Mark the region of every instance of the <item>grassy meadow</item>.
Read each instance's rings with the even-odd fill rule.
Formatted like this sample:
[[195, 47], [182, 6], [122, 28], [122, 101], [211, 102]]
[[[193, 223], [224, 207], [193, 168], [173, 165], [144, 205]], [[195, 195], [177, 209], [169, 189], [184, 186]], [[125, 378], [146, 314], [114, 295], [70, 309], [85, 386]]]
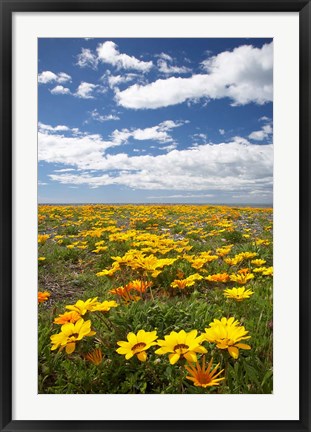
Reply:
[[236, 394], [267, 394], [273, 391], [272, 360], [272, 308], [273, 272], [272, 209], [202, 205], [84, 205], [74, 206], [40, 205], [38, 212], [38, 288], [38, 392], [53, 394], [182, 394], [201, 393]]

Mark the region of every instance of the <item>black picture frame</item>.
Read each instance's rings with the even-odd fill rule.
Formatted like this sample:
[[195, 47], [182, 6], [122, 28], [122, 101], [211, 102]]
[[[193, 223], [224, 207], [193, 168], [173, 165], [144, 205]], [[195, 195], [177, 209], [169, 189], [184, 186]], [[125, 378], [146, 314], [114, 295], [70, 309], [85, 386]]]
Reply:
[[[1, 242], [0, 261], [1, 288], [0, 293], [0, 335], [1, 339], [0, 352], [0, 419], [1, 431], [107, 431], [164, 431], [169, 430], [188, 431], [192, 430], [221, 431], [286, 431], [310, 431], [310, 363], [310, 244], [310, 130], [311, 72], [310, 38], [311, 8], [310, 1], [294, 0], [206, 0], [157, 0], [95, 0], [91, 1], [79, 0], [72, 1], [28, 0], [0, 0], [1, 14], [1, 91], [0, 95], [1, 111], [0, 127], [1, 133], [0, 158], [1, 167], [0, 208], [0, 238]], [[173, 421], [51, 421], [12, 421], [12, 252], [12, 220], [14, 216], [12, 208], [12, 23], [13, 12], [96, 12], [94, 11], [133, 12], [243, 12], [299, 12], [300, 121], [299, 174], [300, 187], [299, 191], [300, 205], [299, 250], [300, 254], [299, 297], [300, 352], [299, 363], [299, 397], [300, 415], [297, 421]], [[289, 373], [298, 373], [291, 370], [289, 357]]]

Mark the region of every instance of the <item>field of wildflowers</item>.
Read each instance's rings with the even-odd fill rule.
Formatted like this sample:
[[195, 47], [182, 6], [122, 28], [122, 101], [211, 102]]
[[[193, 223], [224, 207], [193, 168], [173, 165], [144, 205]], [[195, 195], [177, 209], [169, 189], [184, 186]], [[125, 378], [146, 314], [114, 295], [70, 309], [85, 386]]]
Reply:
[[95, 205], [67, 206], [39, 205], [38, 264], [39, 269], [38, 316], [38, 393], [74, 394], [99, 393], [112, 394], [155, 393], [159, 394], [204, 393], [239, 394], [272, 392], [272, 300], [273, 276], [272, 209], [202, 205]]

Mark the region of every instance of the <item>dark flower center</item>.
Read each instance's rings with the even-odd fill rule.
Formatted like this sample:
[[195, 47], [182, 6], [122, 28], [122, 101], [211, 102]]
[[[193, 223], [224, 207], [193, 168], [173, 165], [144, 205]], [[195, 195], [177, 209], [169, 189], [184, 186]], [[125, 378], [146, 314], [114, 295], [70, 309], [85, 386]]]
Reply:
[[78, 338], [79, 334], [77, 333], [73, 333], [71, 336], [71, 338]]
[[182, 353], [188, 350], [189, 348], [189, 346], [185, 344], [176, 344], [178, 345], [174, 346], [174, 351], [177, 352], [175, 351], [180, 350], [181, 352]]
[[141, 342], [136, 344], [132, 347], [132, 351], [140, 350], [141, 349], [145, 347], [147, 345], [143, 342]]
[[210, 383], [211, 379], [211, 376], [209, 374], [203, 373], [198, 373], [197, 378], [198, 382], [201, 384], [206, 384]]

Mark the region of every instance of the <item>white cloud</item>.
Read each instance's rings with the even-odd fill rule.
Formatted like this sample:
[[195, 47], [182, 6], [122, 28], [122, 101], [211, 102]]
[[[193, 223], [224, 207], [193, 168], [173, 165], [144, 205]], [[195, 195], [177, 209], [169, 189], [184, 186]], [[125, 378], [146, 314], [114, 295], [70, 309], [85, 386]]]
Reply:
[[163, 52], [161, 53], [156, 57], [158, 57], [164, 60], [171, 62], [173, 61], [173, 58], [168, 54]]
[[112, 114], [106, 115], [100, 115], [97, 109], [95, 109], [90, 113], [91, 115], [92, 119], [101, 122], [110, 121], [114, 121], [119, 120], [121, 119], [117, 116]]
[[186, 122], [176, 122], [169, 120], [167, 120], [155, 126], [143, 129], [138, 128], [133, 130], [123, 129], [121, 131], [115, 130], [112, 134], [113, 141], [119, 143], [127, 142], [129, 138], [132, 138], [139, 141], [150, 140], [158, 141], [160, 143], [165, 143], [172, 142], [173, 138], [167, 133], [172, 129], [182, 126]]
[[94, 89], [98, 86], [97, 85], [90, 83], [85, 82], [81, 82], [81, 83], [77, 89], [75, 94], [73, 94], [77, 97], [85, 99], [90, 99], [94, 98], [93, 94], [92, 94]]
[[208, 137], [207, 134], [201, 133], [197, 133], [193, 135], [193, 139], [196, 140], [201, 140], [206, 141]]
[[75, 136], [68, 136], [39, 131], [38, 136], [38, 160], [53, 163], [59, 163], [84, 169], [91, 169], [96, 162], [101, 160], [105, 149], [111, 146], [111, 143], [103, 141], [99, 135]]
[[168, 55], [164, 53], [160, 54], [161, 58], [157, 61], [157, 65], [160, 73], [167, 74], [167, 75], [172, 74], [179, 74], [188, 73], [192, 70], [184, 66], [179, 67], [172, 64], [173, 62], [173, 58]]
[[272, 126], [269, 124], [265, 125], [264, 125], [261, 130], [252, 132], [248, 137], [253, 140], [259, 141], [263, 141], [265, 139], [270, 138], [271, 135], [273, 131]]
[[175, 194], [173, 195], [152, 196], [147, 196], [147, 199], [176, 199], [180, 198], [184, 199], [197, 198], [210, 198], [216, 196], [213, 194]]
[[[56, 173], [49, 175], [52, 180], [65, 184], [75, 185], [84, 184], [94, 187], [109, 185], [116, 185], [139, 189], [152, 190], [201, 191], [208, 193], [216, 193], [222, 191], [230, 191], [236, 194], [249, 193], [254, 189], [263, 193], [270, 193], [272, 189], [273, 153], [273, 145], [260, 145], [250, 144], [247, 140], [237, 137], [229, 143], [223, 143], [216, 145], [204, 144], [191, 149], [183, 150], [173, 150], [167, 153], [155, 156], [149, 155], [130, 156], [124, 153], [111, 155], [105, 154], [105, 150], [117, 143], [103, 141], [99, 135], [91, 135], [80, 137], [67, 137], [47, 133], [39, 135], [39, 160], [70, 165], [85, 172], [77, 174], [73, 173]], [[88, 173], [84, 170], [96, 170], [98, 175]], [[124, 131], [124, 136], [119, 139], [119, 144], [128, 132]]]
[[250, 45], [241, 46], [230, 52], [223, 52], [204, 61], [202, 65], [207, 73], [194, 75], [188, 78], [172, 77], [165, 79], [160, 79], [144, 86], [135, 84], [122, 91], [116, 91], [116, 101], [122, 106], [128, 108], [141, 109], [145, 108], [152, 109], [174, 105], [193, 99], [205, 98], [216, 99], [227, 97], [231, 99], [233, 105], [242, 105], [252, 102], [263, 104], [272, 100], [273, 94], [272, 74], [273, 60], [273, 43], [265, 45], [261, 48], [255, 48]]
[[[90, 135], [75, 132], [75, 128], [71, 130], [72, 135], [66, 135], [57, 133], [52, 126], [46, 125], [49, 127], [40, 129], [38, 135], [38, 160], [53, 163], [61, 163], [74, 166], [80, 169], [102, 169], [103, 159], [106, 149], [126, 144], [130, 138], [137, 141], [152, 140], [161, 143], [172, 143], [173, 139], [168, 132], [172, 129], [181, 126], [186, 122], [176, 122], [168, 120], [153, 127], [142, 129], [135, 129], [131, 130], [125, 129], [120, 130], [116, 129], [111, 135], [110, 140], [103, 140], [101, 136], [97, 134]], [[122, 159], [123, 155], [113, 155]], [[113, 156], [107, 155], [107, 160]]]
[[165, 150], [165, 151], [169, 152], [177, 148], [177, 144], [175, 143], [169, 145], [168, 146], [162, 147], [161, 146], [161, 150]]
[[64, 131], [68, 131], [70, 130], [67, 126], [63, 125], [58, 125], [54, 127], [53, 127], [50, 125], [44, 124], [40, 122], [38, 124], [38, 129], [41, 131], [58, 132]]
[[63, 85], [57, 85], [57, 86], [50, 90], [51, 94], [57, 95], [61, 94], [65, 94], [70, 95], [71, 93], [70, 89], [62, 86]]
[[219, 129], [219, 131], [220, 135], [224, 135], [225, 134], [225, 130], [223, 129]]
[[98, 64], [98, 59], [97, 57], [90, 49], [86, 48], [82, 48], [81, 52], [77, 57], [77, 65], [81, 67], [81, 68], [88, 67], [93, 68], [91, 69], [96, 69]]
[[110, 88], [113, 88], [121, 84], [129, 82], [134, 80], [135, 79], [140, 78], [140, 76], [139, 75], [134, 73], [130, 73], [123, 75], [117, 75], [115, 76], [107, 73], [107, 75], [104, 75], [103, 78], [107, 77], [108, 84]]
[[55, 172], [67, 172], [76, 171], [76, 169], [72, 168], [67, 168], [63, 169], [59, 169], [53, 171]]
[[263, 116], [259, 118], [258, 121], [264, 121], [269, 122], [272, 120], [270, 118], [266, 116]]
[[63, 72], [56, 74], [50, 71], [42, 71], [38, 76], [38, 82], [41, 84], [45, 84], [53, 82], [60, 83], [64, 83], [70, 81], [71, 81], [71, 76]]
[[147, 72], [151, 69], [153, 65], [152, 61], [147, 62], [139, 60], [133, 56], [130, 56], [126, 54], [121, 54], [118, 49], [118, 47], [113, 41], [108, 41], [98, 45], [97, 50], [98, 58], [101, 62], [113, 65], [118, 69], [132, 69], [137, 70], [143, 72]]
[[44, 186], [48, 185], [48, 183], [42, 182], [39, 180], [38, 182], [38, 186]]

